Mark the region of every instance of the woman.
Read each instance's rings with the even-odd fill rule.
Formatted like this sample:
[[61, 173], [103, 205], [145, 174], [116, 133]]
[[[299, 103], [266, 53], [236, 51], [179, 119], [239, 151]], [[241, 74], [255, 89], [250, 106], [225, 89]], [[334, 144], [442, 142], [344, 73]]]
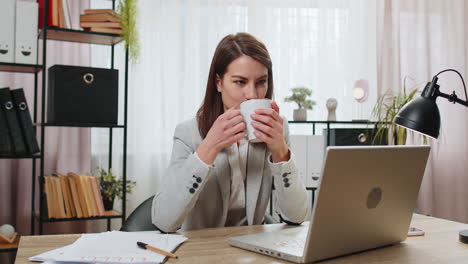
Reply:
[[180, 228], [185, 230], [236, 225], [254, 225], [263, 223], [272, 188], [273, 182], [275, 187], [274, 198], [276, 211], [285, 222], [300, 223], [304, 221], [307, 210], [307, 196], [305, 188], [298, 176], [293, 155], [288, 147], [289, 141], [287, 122], [280, 117], [278, 105], [273, 101], [271, 109], [259, 109], [252, 116], [252, 125], [256, 130], [255, 135], [265, 143], [249, 144], [245, 138], [245, 124], [238, 108], [241, 102], [251, 99], [272, 98], [273, 92], [273, 79], [271, 59], [265, 45], [246, 32], [233, 35], [228, 35], [218, 44], [211, 64], [204, 101], [195, 118], [179, 124], [175, 129], [174, 142], [170, 164], [153, 201], [152, 216], [153, 224], [163, 231], [172, 232]]

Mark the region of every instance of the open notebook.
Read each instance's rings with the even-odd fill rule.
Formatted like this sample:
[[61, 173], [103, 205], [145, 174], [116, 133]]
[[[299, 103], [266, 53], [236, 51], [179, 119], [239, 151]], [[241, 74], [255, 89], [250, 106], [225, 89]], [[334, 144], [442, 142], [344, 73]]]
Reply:
[[64, 247], [46, 252], [29, 258], [30, 261], [54, 262], [93, 263], [154, 263], [163, 263], [167, 257], [151, 251], [142, 249], [137, 246], [137, 242], [140, 241], [172, 253], [180, 244], [187, 240], [187, 237], [181, 235], [161, 234], [158, 232], [129, 232], [113, 231], [94, 234], [84, 234], [72, 244]]

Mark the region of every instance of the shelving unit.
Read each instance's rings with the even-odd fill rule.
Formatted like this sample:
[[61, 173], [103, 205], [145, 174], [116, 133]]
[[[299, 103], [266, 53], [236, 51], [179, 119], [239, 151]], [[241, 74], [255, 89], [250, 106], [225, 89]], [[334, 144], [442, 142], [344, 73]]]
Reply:
[[[40, 130], [40, 148], [43, 154], [46, 147], [45, 142], [45, 136], [48, 127], [91, 127], [109, 128], [109, 161], [108, 168], [112, 168], [112, 163], [113, 129], [123, 129], [123, 167], [122, 174], [123, 182], [126, 183], [127, 130], [128, 70], [128, 50], [125, 51], [125, 67], [124, 84], [119, 86], [124, 89], [123, 112], [124, 112], [123, 123], [118, 125], [112, 124], [106, 125], [98, 124], [94, 125], [72, 124], [55, 124], [47, 123], [45, 115], [47, 91], [46, 85], [47, 71], [47, 42], [51, 40], [58, 41], [81, 43], [84, 45], [89, 44], [97, 44], [109, 46], [111, 50], [111, 62], [110, 69], [114, 69], [114, 46], [123, 40], [120, 35], [94, 32], [71, 29], [67, 29], [43, 26], [45, 28], [39, 31], [39, 39], [43, 39], [42, 46], [42, 64], [38, 65], [43, 75], [40, 92], [36, 76], [35, 88], [34, 121], [37, 125], [36, 128]], [[51, 219], [47, 217], [46, 199], [44, 189], [44, 164], [47, 157], [44, 155], [40, 155], [33, 160], [39, 160], [39, 215], [35, 214], [35, 202], [36, 198], [35, 187], [36, 183], [35, 170], [35, 162], [33, 162], [32, 193], [32, 206], [31, 233], [35, 234], [35, 223], [37, 220], [39, 227], [39, 234], [43, 234], [43, 224], [48, 223], [104, 219], [107, 219], [107, 230], [110, 230], [111, 219], [116, 219], [121, 218], [123, 222], [125, 220], [126, 198], [125, 188], [123, 188], [122, 212], [112, 211], [106, 211], [105, 216], [81, 218]], [[48, 0], [44, 1], [44, 21], [43, 25], [47, 25], [48, 17]], [[41, 102], [37, 103], [37, 94], [41, 92]], [[112, 8], [115, 9], [115, 0], [112, 0]], [[37, 113], [41, 113], [39, 118]]]
[[[0, 62], [0, 72], [5, 72], [27, 74], [33, 74], [35, 82], [35, 90], [37, 87], [38, 73], [43, 70], [43, 65], [33, 64], [26, 64], [10, 63]], [[10, 155], [0, 155], [0, 159], [31, 159], [32, 165], [32, 171], [33, 179], [36, 172], [36, 161], [42, 158], [42, 156], [39, 152], [39, 154]], [[17, 249], [19, 244], [20, 236], [17, 236], [14, 243], [10, 244], [4, 243], [0, 243], [0, 253], [5, 252], [15, 252]], [[36, 101], [36, 92], [35, 94], [35, 103]]]

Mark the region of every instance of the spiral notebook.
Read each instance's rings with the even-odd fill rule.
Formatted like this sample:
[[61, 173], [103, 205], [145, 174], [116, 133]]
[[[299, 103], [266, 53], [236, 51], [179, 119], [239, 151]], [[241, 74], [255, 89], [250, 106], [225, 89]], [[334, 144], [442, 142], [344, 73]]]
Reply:
[[43, 253], [29, 258], [30, 261], [37, 261], [49, 263], [59, 263], [64, 262], [71, 263], [120, 263], [139, 263], [143, 264], [150, 263], [163, 263], [167, 257], [151, 251], [142, 249], [137, 246], [137, 242], [140, 241], [161, 249], [172, 252], [188, 238], [182, 235], [162, 234], [158, 232], [129, 232], [114, 231], [95, 234], [84, 234], [72, 244], [67, 246], [49, 251]]

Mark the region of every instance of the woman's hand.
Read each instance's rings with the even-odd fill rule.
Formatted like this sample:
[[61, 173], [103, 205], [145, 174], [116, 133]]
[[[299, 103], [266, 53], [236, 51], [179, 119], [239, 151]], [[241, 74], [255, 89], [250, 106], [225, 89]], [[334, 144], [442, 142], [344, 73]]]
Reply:
[[218, 117], [208, 132], [206, 136], [197, 149], [196, 152], [200, 159], [207, 164], [213, 164], [214, 161], [217, 155], [220, 151], [245, 137], [245, 124], [238, 108], [239, 107], [233, 107]]
[[270, 151], [272, 155], [273, 162], [287, 161], [290, 157], [289, 153], [289, 149], [285, 141], [283, 133], [283, 120], [279, 114], [279, 108], [276, 102], [272, 101], [272, 109], [257, 109], [251, 116], [253, 120], [252, 125], [256, 130], [254, 133], [256, 137], [265, 142]]

